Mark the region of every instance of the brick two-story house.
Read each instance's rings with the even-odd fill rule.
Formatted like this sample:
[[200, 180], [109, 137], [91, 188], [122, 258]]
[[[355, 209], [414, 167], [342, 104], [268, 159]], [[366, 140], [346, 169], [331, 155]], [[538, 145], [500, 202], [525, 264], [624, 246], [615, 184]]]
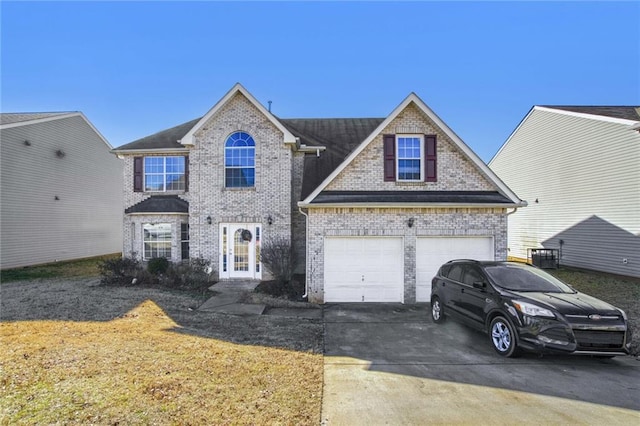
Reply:
[[198, 257], [210, 259], [221, 279], [262, 279], [268, 276], [260, 261], [260, 244], [277, 236], [290, 239], [303, 260], [308, 299], [314, 302], [347, 301], [389, 301], [411, 303], [429, 300], [431, 279], [440, 264], [452, 258], [507, 259], [507, 213], [524, 204], [421, 99], [412, 93], [386, 118], [312, 119], [282, 119], [272, 114], [238, 83], [202, 117], [130, 143], [113, 150], [124, 162], [124, 254], [137, 253], [145, 259], [161, 256], [176, 260]]

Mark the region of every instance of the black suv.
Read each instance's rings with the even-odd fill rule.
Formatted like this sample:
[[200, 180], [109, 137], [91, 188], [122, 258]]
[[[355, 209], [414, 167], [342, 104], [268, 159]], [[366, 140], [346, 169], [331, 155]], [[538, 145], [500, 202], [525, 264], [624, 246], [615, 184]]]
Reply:
[[440, 323], [448, 316], [489, 334], [492, 345], [499, 355], [510, 357], [516, 355], [520, 349], [539, 351], [558, 351], [566, 353], [587, 354], [605, 357], [628, 354], [629, 348], [627, 318], [623, 311], [600, 300], [579, 292], [541, 269], [529, 265], [512, 262], [489, 262], [469, 260], [454, 260], [443, 265], [433, 279], [431, 297], [431, 312], [434, 322]]

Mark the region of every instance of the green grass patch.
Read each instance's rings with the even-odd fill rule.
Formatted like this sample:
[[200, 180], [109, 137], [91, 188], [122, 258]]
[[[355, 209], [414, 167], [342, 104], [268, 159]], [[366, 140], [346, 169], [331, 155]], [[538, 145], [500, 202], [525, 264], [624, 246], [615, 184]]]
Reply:
[[26, 267], [8, 269], [0, 271], [0, 283], [8, 282], [40, 279], [82, 277], [95, 276], [99, 275], [98, 265], [101, 261], [114, 258], [120, 258], [120, 254], [109, 255], [70, 261], [65, 261]]

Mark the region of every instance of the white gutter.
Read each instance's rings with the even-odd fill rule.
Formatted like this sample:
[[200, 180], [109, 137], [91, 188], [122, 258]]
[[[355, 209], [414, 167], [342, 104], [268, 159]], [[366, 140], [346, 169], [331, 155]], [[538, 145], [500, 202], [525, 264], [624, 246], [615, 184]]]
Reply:
[[308, 226], [309, 218], [307, 213], [304, 213], [301, 207], [299, 207], [299, 212], [305, 216], [305, 275], [306, 273], [305, 282], [305, 292], [302, 296], [303, 299], [308, 297], [308, 283], [311, 276], [308, 276], [309, 268], [309, 243]]
[[123, 150], [115, 149], [110, 150], [111, 153], [120, 155], [125, 154], [129, 155], [142, 154], [151, 154], [174, 153], [186, 153], [190, 152], [189, 148], [159, 148], [157, 149], [127, 149]]
[[485, 203], [468, 204], [454, 203], [430, 203], [426, 202], [422, 203], [383, 203], [385, 202], [371, 203], [366, 202], [360, 203], [306, 203], [298, 202], [298, 208], [323, 208], [327, 207], [332, 208], [513, 208], [526, 207], [528, 203], [524, 202], [516, 204], [511, 203], [507, 204]]

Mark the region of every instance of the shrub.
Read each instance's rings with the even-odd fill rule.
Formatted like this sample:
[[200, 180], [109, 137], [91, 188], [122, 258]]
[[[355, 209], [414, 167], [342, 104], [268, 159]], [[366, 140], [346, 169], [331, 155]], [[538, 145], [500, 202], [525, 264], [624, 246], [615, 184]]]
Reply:
[[269, 281], [262, 281], [255, 289], [256, 292], [266, 294], [274, 297], [283, 298], [294, 301], [301, 301], [305, 291], [305, 279], [304, 275], [296, 275], [288, 282], [275, 280]]
[[294, 252], [293, 248], [289, 239], [282, 237], [277, 237], [266, 240], [262, 245], [260, 253], [261, 261], [266, 268], [270, 271], [276, 281], [283, 283], [288, 283], [292, 280], [297, 264], [297, 257]]
[[119, 285], [123, 286], [141, 284], [145, 281], [144, 269], [138, 259], [134, 256], [129, 258], [125, 257], [119, 258], [106, 259], [98, 264], [98, 269], [101, 276], [100, 284], [107, 285]]
[[160, 284], [170, 288], [203, 291], [207, 289], [211, 286], [211, 277], [215, 275], [211, 269], [209, 261], [201, 258], [196, 258], [183, 261], [175, 264], [171, 264], [168, 268], [165, 275], [160, 280]]
[[158, 275], [165, 274], [169, 267], [169, 262], [167, 258], [163, 257], [156, 257], [158, 258], [153, 258], [148, 261], [147, 270], [153, 275]]

